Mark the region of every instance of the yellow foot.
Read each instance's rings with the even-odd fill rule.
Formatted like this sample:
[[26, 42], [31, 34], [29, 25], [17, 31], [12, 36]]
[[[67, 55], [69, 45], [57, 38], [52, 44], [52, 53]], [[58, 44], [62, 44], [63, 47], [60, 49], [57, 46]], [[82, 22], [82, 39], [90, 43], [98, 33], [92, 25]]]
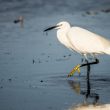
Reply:
[[68, 77], [70, 77], [77, 71], [79, 75], [80, 73], [80, 64], [76, 65], [68, 75]]

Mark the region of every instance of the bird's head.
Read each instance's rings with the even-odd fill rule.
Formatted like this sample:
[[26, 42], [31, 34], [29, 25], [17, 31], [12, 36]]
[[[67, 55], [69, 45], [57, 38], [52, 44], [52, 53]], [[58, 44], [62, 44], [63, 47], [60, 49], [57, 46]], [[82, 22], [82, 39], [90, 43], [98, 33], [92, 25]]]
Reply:
[[70, 24], [68, 22], [64, 21], [63, 21], [61, 22], [60, 22], [54, 26], [52, 26], [44, 30], [44, 32], [54, 29], [58, 29], [56, 30], [61, 29], [66, 29], [70, 28]]

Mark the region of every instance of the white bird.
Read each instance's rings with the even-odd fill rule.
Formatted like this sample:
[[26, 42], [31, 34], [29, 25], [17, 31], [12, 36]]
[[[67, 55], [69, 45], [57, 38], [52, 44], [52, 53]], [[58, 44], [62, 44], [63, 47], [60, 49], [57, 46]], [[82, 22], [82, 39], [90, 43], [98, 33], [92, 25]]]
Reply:
[[[51, 27], [44, 30], [44, 32], [52, 29], [57, 29], [57, 37], [60, 42], [66, 47], [73, 51], [75, 51], [79, 53], [84, 56], [87, 62], [87, 64], [83, 64], [75, 67], [71, 72], [72, 72], [77, 70], [79, 67], [88, 65], [89, 64], [95, 64], [99, 63], [99, 61], [96, 57], [96, 55], [101, 54], [109, 54], [110, 56], [110, 41], [101, 36], [87, 30], [80, 27], [75, 27], [77, 26], [71, 27], [69, 23], [65, 21], [64, 21], [62, 22], [61, 22], [56, 25]], [[88, 62], [87, 56], [89, 56], [93, 57], [96, 61], [91, 63], [88, 63]], [[71, 77], [72, 73], [70, 75]], [[76, 67], [76, 70], [75, 69]]]

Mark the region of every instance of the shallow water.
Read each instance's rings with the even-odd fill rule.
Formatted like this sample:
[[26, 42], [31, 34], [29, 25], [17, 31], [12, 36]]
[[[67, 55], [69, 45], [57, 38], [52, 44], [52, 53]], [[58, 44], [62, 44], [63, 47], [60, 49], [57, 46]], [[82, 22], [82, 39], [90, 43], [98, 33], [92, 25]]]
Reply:
[[[86, 99], [84, 95], [87, 91], [86, 68], [81, 68], [81, 74], [80, 78], [76, 73], [75, 76], [67, 79], [67, 75], [72, 69], [76, 64], [81, 63], [81, 56], [68, 50], [59, 43], [56, 37], [56, 30], [49, 33], [43, 33], [43, 30], [49, 26], [55, 24], [60, 21], [65, 20], [69, 21], [73, 25], [81, 26], [99, 34], [107, 37], [105, 38], [110, 38], [110, 25], [109, 21], [110, 17], [110, 12], [103, 12], [102, 9], [108, 10], [110, 5], [110, 0], [101, 1], [94, 4], [96, 0], [88, 1], [81, 0], [75, 1], [56, 1], [53, 5], [53, 1], [49, 0], [47, 1], [39, 0], [35, 1], [23, 0], [24, 1], [18, 0], [1, 0], [0, 3], [0, 110], [47, 110], [65, 110], [70, 108], [79, 104], [83, 104]], [[98, 100], [97, 103], [104, 104], [109, 104], [110, 102], [109, 93], [110, 95], [110, 67], [109, 69], [110, 61], [110, 57], [105, 55], [103, 56], [99, 56], [100, 64], [92, 66], [90, 76], [90, 84], [91, 88], [90, 90], [92, 94], [98, 96]], [[13, 21], [22, 15], [24, 18], [24, 28], [21, 28], [19, 24], [14, 24]], [[87, 100], [91, 105], [95, 99], [89, 97]], [[91, 11], [88, 14], [87, 11]]]

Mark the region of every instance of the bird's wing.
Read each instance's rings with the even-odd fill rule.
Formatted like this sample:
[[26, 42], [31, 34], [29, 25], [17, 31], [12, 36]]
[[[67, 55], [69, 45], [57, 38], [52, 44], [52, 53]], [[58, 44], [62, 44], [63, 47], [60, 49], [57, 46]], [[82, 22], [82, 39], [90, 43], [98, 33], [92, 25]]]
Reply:
[[67, 36], [69, 41], [73, 47], [74, 48], [76, 48], [78, 52], [79, 51], [81, 53], [104, 53], [104, 49], [108, 48], [109, 46], [110, 48], [110, 41], [101, 36], [100, 36], [85, 29], [78, 27], [73, 27], [68, 31]]

